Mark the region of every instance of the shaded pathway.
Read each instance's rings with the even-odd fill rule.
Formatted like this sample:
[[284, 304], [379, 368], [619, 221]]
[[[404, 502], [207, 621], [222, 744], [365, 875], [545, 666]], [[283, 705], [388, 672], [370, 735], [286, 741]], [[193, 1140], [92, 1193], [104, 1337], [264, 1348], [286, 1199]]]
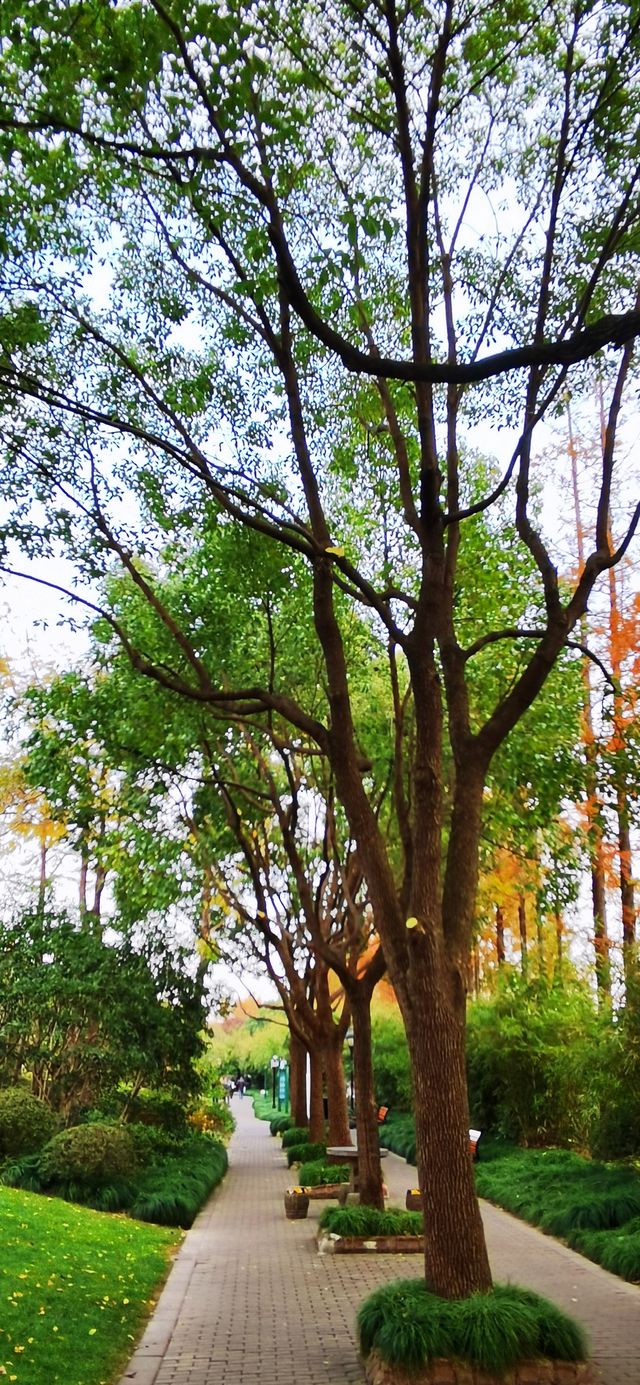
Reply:
[[[249, 1100], [233, 1099], [237, 1129], [230, 1144], [230, 1172], [189, 1231], [152, 1319], [120, 1385], [340, 1385], [359, 1385], [363, 1378], [355, 1343], [354, 1319], [358, 1305], [369, 1292], [389, 1279], [421, 1274], [422, 1256], [317, 1256], [313, 1234], [324, 1202], [311, 1203], [308, 1220], [287, 1222], [283, 1209], [283, 1190], [293, 1181], [278, 1142], [270, 1137], [268, 1123], [255, 1120]], [[640, 1385], [640, 1292], [514, 1218], [485, 1204], [483, 1209], [493, 1273], [500, 1280], [511, 1279], [546, 1294], [586, 1324], [603, 1385]], [[416, 1184], [416, 1171], [391, 1154], [385, 1161], [385, 1176], [394, 1203], [403, 1205], [406, 1188]]]

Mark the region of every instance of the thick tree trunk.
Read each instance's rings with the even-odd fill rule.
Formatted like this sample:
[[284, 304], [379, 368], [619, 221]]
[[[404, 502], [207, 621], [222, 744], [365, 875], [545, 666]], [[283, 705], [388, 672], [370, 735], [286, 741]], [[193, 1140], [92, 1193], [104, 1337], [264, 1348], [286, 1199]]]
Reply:
[[481, 1217], [475, 1191], [473, 1167], [469, 1151], [469, 1123], [465, 1065], [465, 1030], [464, 1001], [456, 1003], [448, 993], [453, 989], [442, 965], [437, 983], [431, 965], [415, 962], [413, 983], [414, 1011], [407, 1028], [415, 1097], [417, 1159], [425, 1222], [425, 1274], [428, 1287], [442, 1297], [455, 1298], [490, 1289], [492, 1282]]
[[338, 1042], [334, 1039], [325, 1049], [325, 1064], [328, 1104], [328, 1143], [332, 1145], [349, 1145], [351, 1141], [344, 1069], [342, 1057], [342, 1041]]
[[384, 1198], [382, 1188], [382, 1175], [379, 1151], [379, 1132], [371, 1044], [371, 998], [369, 994], [363, 994], [356, 984], [351, 995], [352, 1018], [354, 1035], [353, 1058], [354, 1062], [359, 1191], [361, 1204], [384, 1210]]
[[309, 1124], [310, 1140], [315, 1143], [322, 1143], [325, 1138], [325, 1126], [323, 1092], [323, 1067], [322, 1058], [317, 1048], [309, 1051], [310, 1071], [310, 1101]]
[[291, 1031], [290, 1036], [290, 1103], [291, 1117], [295, 1126], [302, 1128], [308, 1126], [306, 1079], [307, 1051], [301, 1040]]
[[[425, 1272], [431, 1291], [448, 1298], [461, 1297], [490, 1288], [491, 1277], [469, 1153], [464, 1037], [467, 970], [476, 894], [484, 776], [491, 746], [489, 736], [480, 748], [465, 730], [466, 700], [458, 669], [448, 668], [451, 696], [457, 727], [452, 739], [456, 761], [456, 782], [444, 887], [442, 879], [442, 716], [440, 676], [431, 656], [423, 625], [432, 618], [430, 572], [426, 573], [425, 597], [407, 654], [414, 694], [413, 820], [416, 849], [413, 859], [409, 917], [399, 894], [384, 839], [364, 787], [357, 757], [341, 635], [332, 606], [329, 565], [318, 563], [314, 571], [314, 608], [316, 628], [324, 650], [328, 677], [331, 718], [330, 754], [338, 791], [357, 845], [391, 980], [403, 1014], [412, 1065], [420, 1178], [425, 1197]], [[461, 660], [452, 642], [447, 649], [451, 666]]]

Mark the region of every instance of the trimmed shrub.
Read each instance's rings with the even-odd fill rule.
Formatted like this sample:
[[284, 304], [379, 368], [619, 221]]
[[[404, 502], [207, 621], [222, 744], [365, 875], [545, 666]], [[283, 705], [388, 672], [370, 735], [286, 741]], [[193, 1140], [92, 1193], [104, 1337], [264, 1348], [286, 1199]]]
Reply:
[[288, 1130], [293, 1127], [293, 1119], [288, 1115], [279, 1114], [270, 1120], [270, 1133], [274, 1136]]
[[130, 1133], [123, 1126], [91, 1124], [71, 1128], [55, 1136], [40, 1153], [40, 1172], [44, 1183], [71, 1182], [93, 1186], [127, 1178], [135, 1172], [138, 1162], [135, 1142]]
[[579, 1325], [542, 1297], [513, 1285], [495, 1285], [488, 1294], [474, 1294], [465, 1299], [445, 1300], [430, 1293], [422, 1280], [407, 1280], [384, 1285], [363, 1303], [358, 1313], [358, 1329], [362, 1353], [365, 1357], [375, 1348], [386, 1361], [409, 1370], [418, 1369], [434, 1358], [457, 1358], [474, 1368], [500, 1375], [523, 1361], [541, 1357], [558, 1360], [583, 1361], [587, 1355], [586, 1339]]
[[291, 1126], [282, 1132], [282, 1148], [287, 1149], [294, 1145], [309, 1142], [310, 1137], [308, 1128], [296, 1127]]
[[19, 1088], [8, 1088], [0, 1090], [0, 1155], [18, 1156], [36, 1152], [51, 1139], [57, 1126], [57, 1120], [46, 1104], [27, 1091]]
[[295, 1163], [301, 1163], [306, 1161], [319, 1160], [324, 1160], [327, 1151], [326, 1144], [314, 1143], [307, 1141], [290, 1147], [286, 1150], [288, 1166], [289, 1168]]
[[349, 1183], [349, 1168], [345, 1165], [326, 1165], [320, 1160], [302, 1163], [299, 1169], [299, 1181], [302, 1186], [309, 1187], [314, 1187], [336, 1183]]
[[422, 1235], [424, 1227], [422, 1213], [395, 1208], [389, 1208], [383, 1211], [362, 1205], [356, 1205], [348, 1207], [329, 1207], [325, 1209], [320, 1218], [319, 1224], [322, 1229], [343, 1236]]

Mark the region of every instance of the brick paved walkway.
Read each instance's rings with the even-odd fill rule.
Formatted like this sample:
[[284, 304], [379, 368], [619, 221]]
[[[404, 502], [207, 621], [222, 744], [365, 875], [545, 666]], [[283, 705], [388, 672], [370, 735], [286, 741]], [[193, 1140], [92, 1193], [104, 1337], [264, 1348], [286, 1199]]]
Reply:
[[[230, 1145], [230, 1171], [187, 1236], [145, 1335], [122, 1377], [121, 1385], [301, 1385], [359, 1385], [363, 1378], [355, 1346], [354, 1319], [357, 1306], [368, 1293], [387, 1280], [421, 1273], [421, 1256], [317, 1256], [313, 1236], [324, 1202], [311, 1203], [308, 1220], [288, 1222], [283, 1213], [283, 1191], [292, 1181], [278, 1142], [270, 1137], [267, 1123], [256, 1121], [249, 1100], [233, 1098], [237, 1129]], [[585, 1323], [604, 1385], [640, 1385], [640, 1292], [505, 1213], [484, 1204], [484, 1214], [492, 1266], [496, 1279], [512, 1279], [544, 1293]], [[406, 1188], [416, 1184], [416, 1171], [391, 1154], [383, 1166], [394, 1203], [403, 1205]]]

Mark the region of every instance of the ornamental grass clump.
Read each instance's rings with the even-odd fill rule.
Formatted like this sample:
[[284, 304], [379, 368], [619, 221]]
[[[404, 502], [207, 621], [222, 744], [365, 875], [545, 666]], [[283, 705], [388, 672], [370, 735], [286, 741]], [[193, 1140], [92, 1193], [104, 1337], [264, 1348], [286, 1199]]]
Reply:
[[423, 1217], [421, 1212], [411, 1212], [397, 1208], [389, 1208], [383, 1211], [362, 1205], [326, 1208], [320, 1218], [319, 1224], [322, 1229], [341, 1236], [358, 1236], [363, 1237], [423, 1234]]
[[282, 1131], [282, 1148], [287, 1149], [297, 1144], [307, 1143], [311, 1140], [308, 1128], [298, 1127], [293, 1126]]
[[572, 1248], [587, 1256], [607, 1270], [633, 1282], [640, 1282], [640, 1217], [636, 1217], [614, 1231], [577, 1230], [568, 1235], [567, 1239]]
[[513, 1285], [496, 1285], [486, 1294], [474, 1294], [465, 1299], [445, 1300], [430, 1293], [422, 1280], [396, 1281], [379, 1289], [362, 1304], [357, 1319], [361, 1351], [366, 1358], [375, 1349], [388, 1364], [415, 1371], [436, 1358], [457, 1359], [474, 1368], [500, 1375], [523, 1361], [541, 1358], [565, 1361], [585, 1361], [587, 1354], [586, 1340], [580, 1326], [541, 1296]]
[[305, 1141], [294, 1145], [290, 1147], [285, 1151], [287, 1156], [288, 1167], [290, 1167], [295, 1163], [301, 1163], [306, 1161], [319, 1160], [324, 1160], [328, 1149], [324, 1143], [313, 1143], [309, 1141]]
[[302, 1163], [299, 1169], [299, 1175], [301, 1184], [306, 1187], [314, 1187], [349, 1182], [349, 1168], [345, 1165], [325, 1165], [321, 1159]]
[[518, 1150], [478, 1166], [476, 1174], [477, 1189], [480, 1194], [526, 1220], [541, 1227], [550, 1234], [567, 1238], [579, 1230], [602, 1230], [619, 1227], [640, 1214], [640, 1172], [628, 1166], [613, 1166], [583, 1158], [569, 1150]]

